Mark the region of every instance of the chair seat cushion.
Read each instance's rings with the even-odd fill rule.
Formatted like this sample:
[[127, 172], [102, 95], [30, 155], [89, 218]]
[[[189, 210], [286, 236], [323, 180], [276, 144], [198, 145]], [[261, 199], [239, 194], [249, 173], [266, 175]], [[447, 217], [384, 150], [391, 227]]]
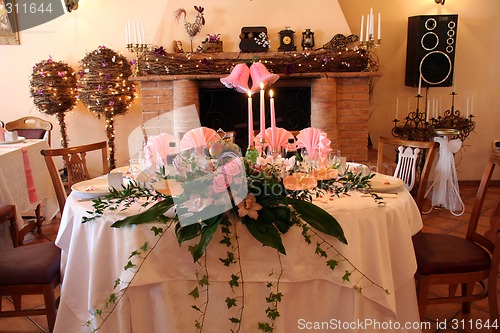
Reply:
[[60, 249], [51, 242], [24, 246], [14, 248], [0, 251], [0, 285], [43, 284], [49, 283], [60, 273]]
[[413, 237], [413, 242], [417, 263], [419, 273], [423, 275], [475, 272], [488, 269], [491, 263], [491, 257], [487, 251], [477, 244], [463, 238], [451, 235], [427, 233], [420, 232]]

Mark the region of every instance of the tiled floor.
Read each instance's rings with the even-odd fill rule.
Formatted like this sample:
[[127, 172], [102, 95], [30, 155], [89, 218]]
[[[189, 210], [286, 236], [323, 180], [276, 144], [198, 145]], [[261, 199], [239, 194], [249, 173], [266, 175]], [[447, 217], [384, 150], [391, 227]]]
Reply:
[[[490, 332], [486, 329], [470, 328], [471, 324], [483, 323], [488, 319], [487, 300], [483, 300], [473, 303], [471, 315], [462, 315], [459, 304], [435, 305], [429, 305], [425, 322], [429, 328], [423, 330], [423, 333], [438, 332]], [[432, 209], [429, 213], [423, 216], [424, 224], [424, 231], [429, 232], [448, 233], [463, 236], [465, 232], [477, 189], [475, 186], [461, 186], [460, 191], [466, 208], [464, 214], [458, 217], [454, 216], [447, 210]], [[35, 316], [30, 318], [26, 317], [16, 318], [0, 318], [0, 333], [31, 333], [48, 332], [46, 320], [44, 316]], [[42, 235], [31, 234], [26, 237], [24, 244], [27, 245], [35, 243], [54, 241], [59, 227], [59, 221], [57, 218], [49, 223], [44, 223]], [[481, 228], [487, 228], [491, 211], [500, 200], [500, 187], [490, 187], [483, 209], [483, 217], [479, 223]], [[23, 306], [33, 308], [42, 306], [43, 302], [42, 298], [33, 296], [23, 298]], [[447, 290], [442, 288], [435, 288], [431, 291], [437, 295]], [[8, 299], [3, 299], [2, 305], [7, 307], [12, 306]], [[431, 204], [427, 203], [427, 211]], [[446, 321], [448, 327], [443, 326]], [[498, 296], [500, 303], [500, 290]], [[457, 324], [454, 330], [453, 325]]]

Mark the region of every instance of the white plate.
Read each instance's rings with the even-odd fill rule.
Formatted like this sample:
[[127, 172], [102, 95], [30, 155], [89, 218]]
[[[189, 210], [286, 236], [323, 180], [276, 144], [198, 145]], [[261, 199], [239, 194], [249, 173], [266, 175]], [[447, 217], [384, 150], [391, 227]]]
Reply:
[[404, 183], [401, 179], [394, 177], [377, 173], [376, 173], [374, 177], [368, 182], [371, 186], [371, 191], [384, 192], [394, 190], [398, 188], [403, 185], [404, 185]]
[[17, 140], [7, 141], [0, 141], [0, 145], [4, 145], [13, 144], [21, 142], [26, 138], [24, 137], [18, 136], [18, 139]]
[[109, 193], [108, 182], [107, 177], [101, 177], [93, 179], [84, 181], [74, 184], [71, 188], [74, 193], [78, 198], [83, 199], [89, 199], [107, 195]]

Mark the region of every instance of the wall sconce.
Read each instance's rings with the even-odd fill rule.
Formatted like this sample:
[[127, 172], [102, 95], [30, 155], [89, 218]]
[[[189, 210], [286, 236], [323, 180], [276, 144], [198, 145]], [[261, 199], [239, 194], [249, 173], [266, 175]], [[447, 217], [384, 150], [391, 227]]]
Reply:
[[433, 0], [437, 3], [435, 4], [439, 4], [444, 5], [445, 4], [445, 0]]

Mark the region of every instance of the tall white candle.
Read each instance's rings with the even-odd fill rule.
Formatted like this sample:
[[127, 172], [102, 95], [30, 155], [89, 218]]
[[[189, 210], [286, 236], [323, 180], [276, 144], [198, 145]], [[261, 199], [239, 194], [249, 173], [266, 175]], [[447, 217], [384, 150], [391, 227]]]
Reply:
[[373, 37], [374, 31], [374, 23], [373, 8], [370, 8], [370, 33]]
[[138, 36], [138, 44], [142, 44], [142, 40], [140, 30], [140, 25], [138, 20], [135, 21], [136, 27], [136, 28]]
[[469, 117], [469, 97], [467, 97], [466, 103], [467, 107], [466, 105], [467, 114], [467, 117]]
[[396, 108], [395, 119], [398, 119], [398, 115], [399, 103], [399, 99], [397, 96], [396, 103]]
[[144, 27], [144, 23], [145, 22], [141, 21], [141, 27], [142, 43], [145, 44], [146, 44], [145, 32]]
[[381, 40], [381, 15], [379, 11], [378, 16], [378, 28], [377, 32], [378, 40]]
[[266, 127], [265, 122], [265, 100], [264, 89], [264, 85], [261, 81], [260, 86], [260, 126], [261, 140], [265, 140], [265, 131]]
[[253, 123], [253, 114], [252, 103], [252, 99], [251, 94], [252, 96], [251, 90], [248, 90], [248, 138], [248, 144], [249, 148], [254, 146], [254, 142]]
[[364, 15], [362, 15], [361, 18], [360, 36], [360, 43], [363, 43], [364, 40], [363, 39], [364, 35], [363, 37], [364, 19]]
[[370, 18], [369, 14], [368, 13], [366, 23], [366, 33], [365, 40], [368, 41], [370, 40], [369, 35]]
[[471, 113], [469, 114], [473, 115], [474, 98], [474, 95], [472, 95], [471, 98]]
[[125, 27], [126, 37], [126, 45], [130, 44], [129, 41], [128, 25], [128, 22]]
[[421, 74], [419, 74], [419, 79], [418, 90], [418, 94], [420, 97], [421, 93], [421, 84], [422, 78]]
[[427, 99], [426, 108], [426, 122], [429, 122], [430, 105], [430, 100]]
[[138, 42], [137, 30], [136, 28], [135, 21], [133, 22], [134, 34], [134, 44], [137, 44]]

